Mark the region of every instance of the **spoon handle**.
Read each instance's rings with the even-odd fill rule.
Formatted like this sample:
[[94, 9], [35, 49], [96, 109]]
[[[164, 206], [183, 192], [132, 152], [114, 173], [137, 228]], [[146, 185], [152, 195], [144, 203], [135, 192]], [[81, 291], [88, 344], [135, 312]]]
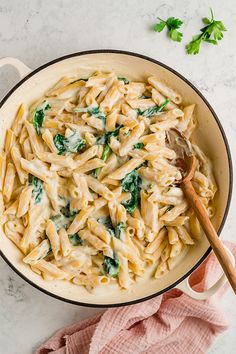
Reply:
[[200, 223], [211, 246], [218, 260], [221, 265], [228, 280], [236, 295], [236, 270], [233, 265], [227, 253], [212, 224], [205, 209], [200, 200], [192, 185], [191, 180], [186, 179], [182, 182], [181, 186], [184, 193], [187, 199], [195, 213]]

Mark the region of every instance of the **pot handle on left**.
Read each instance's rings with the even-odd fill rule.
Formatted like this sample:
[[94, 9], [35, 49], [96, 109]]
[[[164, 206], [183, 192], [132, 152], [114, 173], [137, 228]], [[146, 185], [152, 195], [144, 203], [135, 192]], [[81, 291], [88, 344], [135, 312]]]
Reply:
[[2, 67], [6, 65], [10, 65], [14, 67], [18, 72], [21, 79], [31, 72], [32, 70], [21, 61], [19, 59], [11, 57], [0, 58], [0, 67]]
[[[176, 288], [180, 290], [187, 295], [192, 298], [196, 300], [204, 300], [208, 299], [212, 296], [226, 283], [227, 279], [224, 273], [223, 273], [214, 285], [212, 285], [209, 289], [202, 292], [199, 292], [192, 289], [189, 283], [189, 276], [176, 286]], [[231, 251], [224, 244], [225, 249], [229, 255], [231, 259], [233, 265], [235, 265], [235, 258]]]

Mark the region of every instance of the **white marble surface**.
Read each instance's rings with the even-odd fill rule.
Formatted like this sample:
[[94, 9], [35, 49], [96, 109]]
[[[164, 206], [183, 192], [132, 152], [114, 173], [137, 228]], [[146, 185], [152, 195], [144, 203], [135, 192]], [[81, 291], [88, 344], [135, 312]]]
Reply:
[[[173, 0], [164, 2], [157, 0], [121, 0], [117, 1], [107, 0], [57, 0], [51, 1], [33, 0], [0, 0], [0, 57], [9, 56], [17, 57], [33, 68], [55, 58], [70, 53], [90, 49], [109, 48], [129, 50], [148, 55], [169, 65], [184, 75], [198, 87], [210, 102], [218, 114], [228, 137], [234, 162], [236, 157], [236, 122], [235, 118], [236, 104], [235, 94], [236, 88], [236, 9], [234, 0], [215, 0], [210, 2], [203, 0]], [[31, 354], [35, 347], [53, 333], [56, 329], [84, 318], [100, 310], [78, 307], [55, 300], [33, 288], [20, 278], [0, 258], [0, 354]], [[216, 18], [222, 19], [228, 29], [224, 39], [218, 47], [204, 45], [199, 56], [187, 56], [184, 51], [184, 45], [202, 26], [200, 19], [208, 14], [209, 5], [213, 7]], [[221, 302], [231, 324], [230, 329], [217, 338], [208, 353], [230, 354], [235, 352], [236, 310], [234, 294], [230, 290]], [[183, 44], [171, 42], [164, 33], [158, 34], [151, 30], [157, 16], [165, 18], [172, 16], [180, 17], [185, 23]], [[230, 212], [222, 235], [223, 239], [235, 240], [236, 218], [235, 219], [236, 197], [234, 193]], [[18, 79], [13, 69], [6, 68], [0, 71], [0, 97], [2, 97]]]

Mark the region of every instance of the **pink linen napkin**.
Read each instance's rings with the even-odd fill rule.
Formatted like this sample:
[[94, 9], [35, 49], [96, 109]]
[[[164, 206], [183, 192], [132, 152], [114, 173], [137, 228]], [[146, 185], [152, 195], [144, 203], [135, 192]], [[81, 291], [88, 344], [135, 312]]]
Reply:
[[[227, 329], [228, 325], [227, 321], [220, 309], [219, 300], [228, 288], [228, 283], [217, 292], [218, 293], [208, 300], [201, 301], [192, 299], [178, 290], [174, 289], [160, 296], [142, 303], [120, 308], [109, 309], [104, 313], [60, 330], [36, 351], [36, 354], [46, 354], [50, 353], [59, 354], [137, 354], [159, 354], [186, 353], [190, 354], [199, 353], [205, 353], [217, 335]], [[191, 275], [191, 284], [195, 290], [201, 291], [210, 287], [219, 277], [222, 272], [215, 257], [212, 253], [197, 270]], [[226, 244], [236, 256], [236, 245], [228, 242]]]

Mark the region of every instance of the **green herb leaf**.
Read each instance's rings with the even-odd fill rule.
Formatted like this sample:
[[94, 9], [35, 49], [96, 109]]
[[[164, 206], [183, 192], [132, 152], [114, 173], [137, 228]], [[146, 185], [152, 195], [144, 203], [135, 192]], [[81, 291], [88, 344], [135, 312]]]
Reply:
[[110, 152], [110, 148], [109, 145], [106, 144], [104, 147], [103, 152], [101, 158], [103, 161], [106, 161], [108, 157]]
[[30, 174], [29, 173], [28, 181], [29, 185], [31, 185], [33, 186], [32, 195], [35, 201], [35, 204], [41, 203], [40, 202], [42, 198], [43, 192], [43, 182], [41, 180], [34, 176]]
[[104, 113], [100, 112], [99, 107], [86, 107], [84, 108], [76, 108], [74, 111], [78, 113], [82, 113], [82, 112], [86, 113], [86, 112], [90, 114], [90, 115], [95, 117], [103, 121], [103, 122], [105, 126], [106, 121], [106, 117]]
[[56, 134], [53, 139], [54, 143], [54, 144], [56, 147], [58, 151], [59, 156], [60, 155], [63, 155], [66, 151], [65, 142], [66, 138], [62, 135], [60, 134]]
[[153, 28], [155, 32], [161, 32], [165, 27], [166, 26], [166, 22], [162, 20], [160, 20], [160, 22], [156, 24], [155, 24]]
[[129, 136], [130, 135], [130, 131], [127, 131], [123, 133], [123, 136]]
[[128, 200], [122, 203], [128, 212], [132, 214], [137, 207], [139, 203], [140, 197], [140, 188], [142, 181], [138, 174], [136, 170], [133, 170], [133, 171], [126, 175], [122, 181], [121, 183], [123, 191], [132, 193], [131, 194], [131, 198]]
[[87, 112], [91, 115], [92, 115], [97, 118], [103, 121], [103, 122], [105, 126], [106, 121], [106, 117], [104, 113], [100, 112], [99, 108], [97, 107], [95, 108], [88, 108]]
[[65, 206], [61, 207], [60, 212], [60, 214], [55, 215], [50, 218], [55, 224], [57, 231], [63, 228], [67, 229], [75, 217], [78, 212], [74, 210], [71, 210], [70, 206], [70, 202], [68, 202]]
[[120, 224], [119, 222], [115, 228], [115, 237], [119, 239], [123, 238], [121, 237], [123, 232], [125, 229], [125, 224], [124, 222], [120, 222]]
[[45, 258], [50, 254], [52, 250], [50, 241], [46, 235], [46, 232], [45, 234], [45, 239], [39, 244], [38, 253], [37, 261], [38, 261]]
[[174, 208], [174, 207], [175, 206], [171, 205], [167, 207], [165, 211], [165, 213], [166, 213]]
[[140, 143], [136, 143], [133, 147], [133, 149], [140, 149], [144, 147], [144, 144], [139, 142]]
[[139, 116], [140, 115], [141, 115], [145, 117], [150, 117], [162, 111], [163, 111], [163, 110], [170, 101], [171, 100], [167, 99], [159, 106], [157, 105], [149, 108], [145, 110], [137, 109], [136, 110]]
[[118, 77], [119, 82], [120, 81], [123, 81], [124, 83], [125, 84], [129, 84], [129, 80], [125, 77]]
[[210, 21], [209, 19], [205, 17], [205, 18], [202, 19], [203, 23], [209, 25], [211, 23], [211, 19]]
[[72, 235], [69, 235], [69, 239], [72, 245], [75, 246], [81, 245], [83, 244], [83, 240], [81, 238], [78, 233], [76, 233]]
[[163, 110], [167, 105], [170, 101], [171, 100], [167, 99], [159, 106], [159, 112], [162, 112]]
[[115, 230], [114, 228], [111, 220], [110, 217], [101, 217], [103, 218], [99, 218], [97, 221], [102, 224], [104, 225], [111, 235], [111, 236], [115, 236]]
[[201, 41], [202, 39], [201, 40], [201, 35], [197, 36], [198, 38], [193, 39], [188, 45], [187, 43], [186, 49], [188, 54], [193, 54], [195, 55], [199, 53]]
[[124, 126], [122, 125], [121, 125], [113, 131], [107, 132], [105, 133], [101, 136], [97, 138], [96, 143], [98, 145], [109, 144], [111, 136], [112, 137], [117, 137], [119, 134], [120, 129]]
[[208, 25], [201, 29], [201, 33], [192, 37], [192, 41], [186, 45], [186, 50], [188, 54], [193, 54], [195, 55], [199, 53], [200, 47], [202, 41], [215, 45], [219, 44], [218, 43], [217, 41], [222, 39], [223, 37], [223, 31], [226, 31], [226, 29], [222, 22], [214, 20], [212, 9], [210, 9], [211, 13], [211, 19], [205, 18], [202, 19], [203, 23]]
[[182, 26], [183, 22], [183, 21], [180, 20], [180, 19], [172, 17], [171, 17], [167, 19], [166, 23], [170, 31], [170, 29], [178, 29]]
[[214, 45], [218, 45], [218, 42], [215, 40], [211, 39], [207, 39], [204, 41], [210, 43]]
[[71, 211], [70, 204], [71, 203], [67, 203], [66, 206], [62, 207], [60, 210], [60, 211], [62, 214], [63, 215], [67, 218], [74, 218], [77, 213], [77, 211], [73, 210], [75, 211]]
[[102, 217], [97, 220], [98, 222], [104, 225], [110, 234], [111, 236], [115, 236], [116, 238], [121, 239], [121, 237], [122, 233], [125, 228], [125, 223], [123, 222], [118, 223], [115, 227], [114, 227], [110, 218], [111, 217]]
[[45, 99], [42, 104], [37, 107], [34, 113], [33, 120], [33, 124], [36, 131], [39, 136], [41, 133], [41, 129], [43, 122], [45, 114], [51, 107], [49, 103]]
[[58, 214], [56, 215], [50, 217], [52, 218], [50, 218], [54, 223], [56, 227], [57, 232], [58, 231], [62, 228], [63, 228], [67, 229], [71, 223], [72, 219], [73, 218], [67, 218], [63, 215], [62, 214]]
[[170, 38], [174, 41], [181, 42], [183, 34], [175, 29], [172, 28], [169, 32], [169, 34]]
[[104, 256], [103, 266], [103, 270], [104, 274], [109, 275], [107, 276], [115, 278], [118, 276], [120, 268], [120, 262], [118, 257], [114, 251], [113, 253], [113, 257], [115, 258], [107, 257], [109, 256]]
[[[109, 155], [111, 149], [110, 149], [109, 145], [105, 144], [103, 150], [103, 152], [101, 158], [104, 161], [106, 161]], [[95, 177], [96, 179], [99, 174], [101, 170], [101, 167], [97, 168], [92, 172], [94, 179]]]
[[169, 33], [169, 37], [174, 41], [181, 42], [183, 34], [184, 33], [182, 33], [176, 30], [178, 29], [182, 26], [183, 22], [179, 19], [172, 17], [170, 17], [165, 21], [159, 18], [160, 22], [154, 25], [154, 31], [159, 32], [160, 32], [167, 26]]
[[[101, 159], [104, 161], [106, 161], [109, 155], [110, 151], [109, 143], [112, 136], [114, 137], [118, 136], [120, 129], [124, 126], [122, 125], [115, 129], [115, 130], [110, 132], [106, 132], [101, 136], [97, 138], [96, 143], [98, 145], [105, 145], [103, 151]], [[97, 177], [101, 170], [101, 168], [96, 168], [92, 173], [93, 177], [97, 178]]]
[[72, 135], [70, 135], [67, 139], [66, 137], [60, 134], [56, 134], [53, 139], [55, 145], [58, 151], [59, 156], [60, 155], [64, 155], [67, 152], [75, 153], [80, 151], [83, 150], [86, 145], [86, 141], [80, 137], [80, 135], [78, 131], [74, 131]]

